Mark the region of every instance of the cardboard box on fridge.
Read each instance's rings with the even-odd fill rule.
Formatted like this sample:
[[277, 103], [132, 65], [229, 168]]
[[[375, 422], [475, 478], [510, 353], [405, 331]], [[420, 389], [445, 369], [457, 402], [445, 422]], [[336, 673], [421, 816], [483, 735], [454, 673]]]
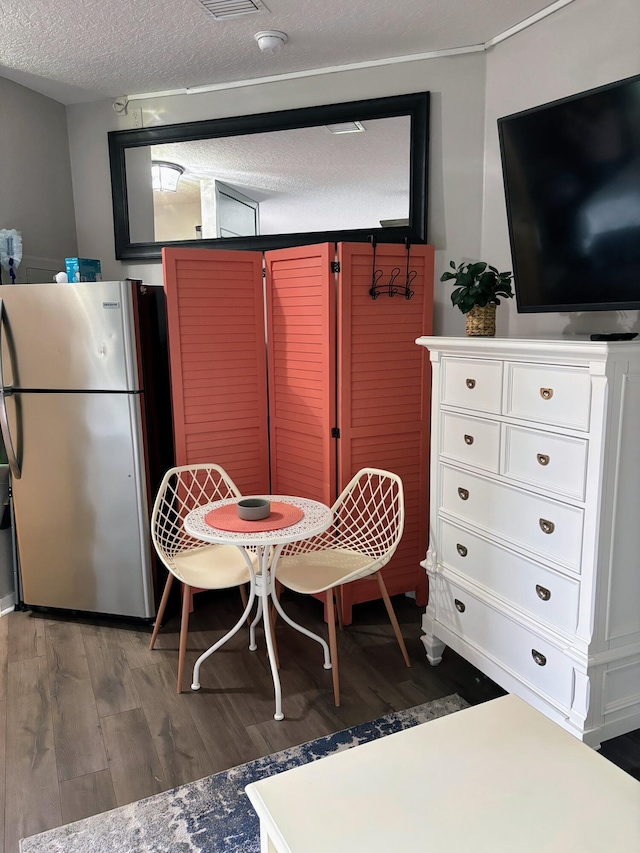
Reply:
[[80, 258], [66, 258], [65, 261], [67, 277], [69, 282], [83, 282], [102, 281], [101, 264], [100, 260]]

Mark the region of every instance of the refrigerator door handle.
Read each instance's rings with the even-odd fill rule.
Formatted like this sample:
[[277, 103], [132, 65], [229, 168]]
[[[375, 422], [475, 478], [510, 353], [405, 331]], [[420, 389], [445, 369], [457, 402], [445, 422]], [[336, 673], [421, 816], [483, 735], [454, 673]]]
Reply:
[[12, 476], [16, 479], [21, 479], [21, 469], [14, 448], [10, 430], [6, 405], [6, 397], [13, 393], [13, 388], [10, 386], [4, 386], [4, 376], [2, 360], [2, 338], [4, 334], [4, 310], [3, 299], [0, 297], [0, 431], [4, 444], [8, 462]]

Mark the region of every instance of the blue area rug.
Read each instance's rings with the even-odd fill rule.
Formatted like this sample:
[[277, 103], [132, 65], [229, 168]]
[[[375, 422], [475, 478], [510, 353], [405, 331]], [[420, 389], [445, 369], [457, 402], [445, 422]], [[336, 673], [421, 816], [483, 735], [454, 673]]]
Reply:
[[21, 853], [147, 853], [260, 853], [258, 819], [244, 791], [247, 784], [335, 753], [449, 714], [467, 707], [467, 703], [456, 694], [380, 718], [250, 762], [128, 805], [24, 839], [20, 843]]

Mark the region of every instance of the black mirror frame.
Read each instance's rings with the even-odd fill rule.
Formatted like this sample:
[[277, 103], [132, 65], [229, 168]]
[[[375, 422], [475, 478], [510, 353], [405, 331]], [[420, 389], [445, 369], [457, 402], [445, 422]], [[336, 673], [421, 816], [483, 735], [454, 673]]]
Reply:
[[263, 250], [315, 243], [348, 241], [365, 242], [373, 237], [378, 242], [398, 242], [425, 243], [427, 224], [427, 185], [429, 130], [429, 92], [418, 93], [267, 113], [108, 132], [116, 260], [160, 260], [163, 242], [131, 243], [125, 163], [125, 149], [150, 145], [300, 128], [349, 121], [361, 121], [409, 115], [411, 120], [410, 153], [409, 225], [405, 226], [223, 238], [174, 241], [167, 245], [175, 247]]

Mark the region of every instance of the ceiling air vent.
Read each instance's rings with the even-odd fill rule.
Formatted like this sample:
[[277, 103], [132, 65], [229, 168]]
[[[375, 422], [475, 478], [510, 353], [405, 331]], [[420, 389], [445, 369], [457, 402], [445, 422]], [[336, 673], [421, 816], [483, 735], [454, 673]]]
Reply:
[[196, 0], [210, 14], [217, 19], [221, 19], [230, 18], [262, 11], [269, 11], [265, 5], [261, 0]]
[[328, 131], [333, 134], [357, 133], [366, 131], [364, 125], [358, 121], [349, 121], [325, 126]]

